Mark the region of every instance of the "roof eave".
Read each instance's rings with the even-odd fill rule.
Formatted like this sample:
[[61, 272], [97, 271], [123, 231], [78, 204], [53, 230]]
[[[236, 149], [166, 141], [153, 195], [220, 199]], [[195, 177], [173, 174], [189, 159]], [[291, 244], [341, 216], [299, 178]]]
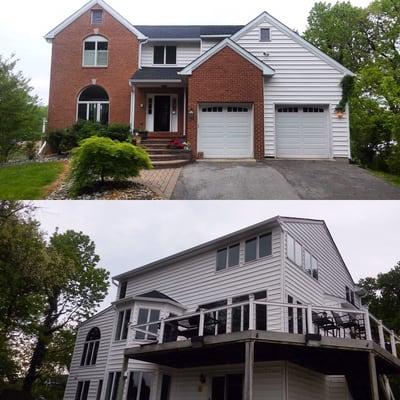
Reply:
[[180, 261], [193, 256], [194, 255], [223, 244], [231, 240], [235, 240], [243, 235], [269, 227], [279, 226], [279, 217], [274, 217], [256, 224], [207, 242], [202, 244], [172, 255], [145, 265], [116, 276], [111, 279], [118, 281], [125, 280], [137, 275], [151, 271], [170, 264], [174, 262]]
[[132, 79], [129, 81], [133, 84], [138, 83], [182, 83], [182, 80], [178, 79], [138, 79]]

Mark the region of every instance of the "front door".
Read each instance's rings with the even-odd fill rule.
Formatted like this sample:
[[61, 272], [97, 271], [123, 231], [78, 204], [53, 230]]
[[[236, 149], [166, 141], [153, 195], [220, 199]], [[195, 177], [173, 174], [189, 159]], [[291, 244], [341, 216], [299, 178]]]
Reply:
[[170, 118], [171, 100], [171, 96], [155, 96], [154, 123], [154, 132], [170, 132]]

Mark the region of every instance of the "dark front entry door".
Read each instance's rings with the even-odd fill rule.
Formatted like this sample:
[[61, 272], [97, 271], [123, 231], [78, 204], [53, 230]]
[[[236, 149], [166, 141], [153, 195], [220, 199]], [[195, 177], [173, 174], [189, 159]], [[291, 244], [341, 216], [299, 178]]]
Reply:
[[242, 400], [243, 388], [243, 374], [231, 374], [226, 376], [214, 377], [212, 379], [211, 400]]
[[154, 132], [170, 132], [170, 96], [155, 96], [155, 102], [154, 125]]

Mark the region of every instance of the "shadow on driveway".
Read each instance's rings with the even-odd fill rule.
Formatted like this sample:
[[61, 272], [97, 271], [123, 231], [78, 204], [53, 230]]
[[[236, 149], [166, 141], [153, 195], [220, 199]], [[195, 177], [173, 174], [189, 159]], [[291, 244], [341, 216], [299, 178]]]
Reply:
[[264, 200], [320, 199], [329, 200], [379, 200], [400, 199], [400, 189], [374, 176], [368, 172], [356, 166], [344, 162], [324, 161], [270, 160], [260, 163], [245, 163], [198, 162], [184, 167], [179, 178], [171, 199], [188, 200], [236, 200], [241, 199]]

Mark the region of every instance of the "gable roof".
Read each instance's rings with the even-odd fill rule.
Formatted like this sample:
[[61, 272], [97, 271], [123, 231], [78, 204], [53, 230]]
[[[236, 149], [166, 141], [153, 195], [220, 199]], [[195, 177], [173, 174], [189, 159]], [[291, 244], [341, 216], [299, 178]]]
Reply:
[[88, 11], [92, 8], [97, 5], [101, 7], [135, 35], [136, 35], [139, 40], [143, 40], [146, 39], [146, 36], [138, 30], [127, 20], [120, 14], [116, 11], [103, 0], [91, 0], [77, 11], [45, 35], [45, 39], [50, 42], [54, 39], [55, 36], [67, 27], [77, 19]]
[[154, 290], [137, 296], [138, 297], [148, 298], [157, 299], [163, 299], [170, 300], [174, 302], [178, 303], [176, 300], [168, 296], [163, 293], [156, 290]]
[[230, 36], [243, 28], [243, 25], [218, 25], [214, 26], [210, 25], [135, 25], [136, 29], [143, 33], [148, 39], [193, 39], [200, 40], [201, 37], [207, 37]]
[[350, 76], [356, 75], [351, 71], [326, 54], [319, 49], [315, 46], [303, 38], [297, 33], [275, 18], [268, 13], [264, 11], [260, 15], [250, 22], [240, 30], [230, 37], [232, 40], [237, 41], [245, 34], [250, 30], [253, 29], [262, 22], [265, 21], [269, 23], [277, 29], [282, 31], [292, 39], [296, 42], [327, 63], [339, 71]]
[[205, 62], [214, 55], [226, 47], [228, 47], [240, 55], [248, 61], [260, 69], [263, 73], [263, 75], [270, 76], [274, 75], [275, 71], [269, 66], [253, 55], [246, 50], [235, 42], [230, 39], [231, 38], [227, 38], [211, 48], [196, 59], [188, 65], [180, 72], [177, 73], [180, 75], [191, 75], [193, 71]]

